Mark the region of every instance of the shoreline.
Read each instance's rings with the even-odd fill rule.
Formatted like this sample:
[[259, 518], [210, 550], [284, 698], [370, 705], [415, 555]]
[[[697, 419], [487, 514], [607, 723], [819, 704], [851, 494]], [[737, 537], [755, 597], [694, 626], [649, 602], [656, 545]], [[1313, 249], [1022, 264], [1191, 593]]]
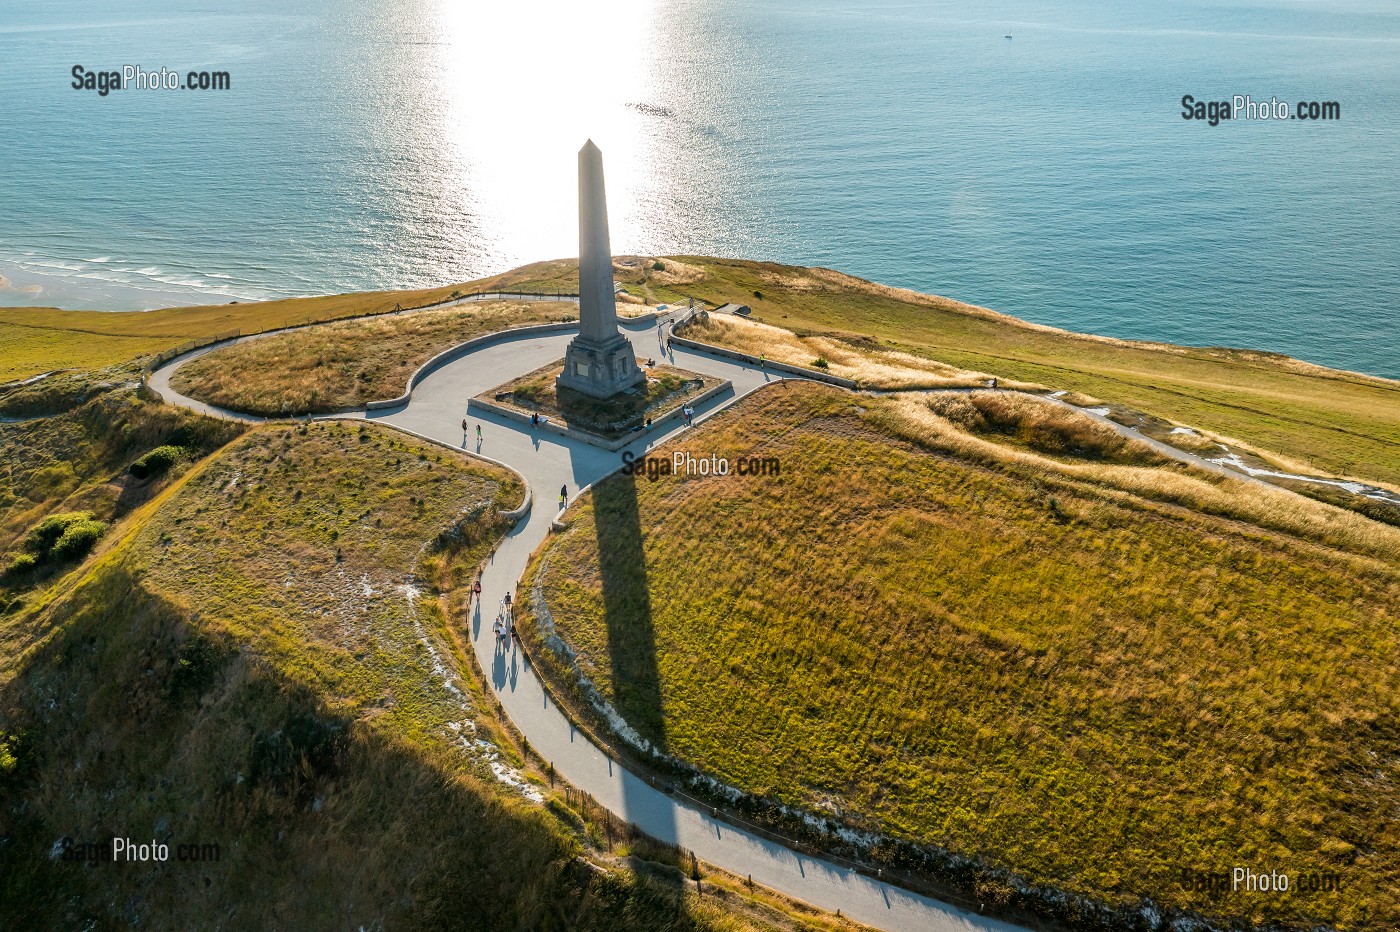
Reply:
[[[106, 255], [87, 259], [36, 257], [0, 259], [0, 308], [25, 308], [36, 307], [116, 313], [224, 303], [265, 301], [290, 296], [271, 293], [260, 294], [238, 284], [224, 273], [202, 273], [116, 262]], [[227, 278], [227, 282], [209, 282], [208, 278]]]
[[[277, 292], [249, 293], [232, 281], [224, 291], [212, 285], [197, 289], [188, 279], [165, 281], [154, 275], [195, 275], [202, 274], [163, 270], [152, 265], [133, 270], [113, 263], [110, 271], [126, 275], [145, 275], [152, 285], [100, 277], [106, 269], [100, 264], [112, 262], [108, 256], [87, 259], [28, 257], [30, 264], [42, 264], [68, 272], [38, 271], [12, 258], [0, 258], [0, 316], [6, 311], [52, 310], [111, 314], [134, 313], [229, 304], [249, 305], [272, 301], [330, 297], [378, 292], [413, 291], [440, 286], [389, 286], [382, 289], [337, 292], [314, 288], [304, 293]], [[1043, 323], [983, 305], [904, 286], [859, 279], [912, 300], [948, 301], [1012, 325], [1095, 340], [1145, 347], [1258, 354], [1292, 361], [1307, 367], [1366, 378], [1400, 382], [1400, 362], [1392, 375], [1337, 362], [1323, 362], [1257, 346], [1175, 342], [1165, 339], [1131, 338]], [[230, 278], [224, 273], [202, 273], [206, 277]], [[515, 270], [510, 268], [481, 278], [491, 278]], [[13, 278], [16, 267], [20, 268], [21, 279]], [[78, 284], [79, 279], [93, 283], [87, 286]], [[797, 266], [821, 270], [825, 267]]]

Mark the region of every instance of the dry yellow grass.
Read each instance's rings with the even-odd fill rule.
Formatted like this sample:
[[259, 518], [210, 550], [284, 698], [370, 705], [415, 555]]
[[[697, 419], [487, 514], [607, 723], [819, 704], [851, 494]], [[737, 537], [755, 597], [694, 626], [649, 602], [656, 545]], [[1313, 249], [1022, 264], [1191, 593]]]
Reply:
[[751, 304], [755, 319], [806, 334], [869, 335], [887, 346], [971, 372], [985, 372], [1005, 380], [1039, 384], [1114, 403], [1247, 442], [1262, 450], [1284, 452], [1309, 470], [1400, 483], [1400, 382], [1325, 368], [1275, 354], [1213, 347], [1182, 347], [1071, 333], [1030, 323], [969, 304], [884, 286], [825, 269], [808, 269], [734, 259], [683, 257], [683, 261], [704, 268], [707, 277], [670, 294], [654, 287], [655, 297], [663, 301], [689, 292], [715, 303]]
[[[0, 926], [28, 929], [146, 925], [159, 928], [490, 928], [607, 930], [630, 927], [720, 932], [854, 928], [772, 898], [692, 893], [654, 877], [672, 875], [642, 843], [627, 862], [598, 850], [599, 825], [535, 782], [544, 806], [499, 781], [491, 766], [520, 767], [521, 759], [497, 728], [475, 680], [435, 587], [462, 588], [506, 528], [498, 511], [518, 503], [522, 490], [512, 473], [380, 427], [325, 424], [258, 428], [187, 473], [127, 523], [66, 587], [20, 615], [0, 616], [0, 879]], [[219, 845], [217, 862], [73, 865], [50, 857], [56, 838], [103, 846], [113, 836]]]
[[[542, 667], [563, 685], [583, 674], [652, 745], [724, 782], [839, 822], [945, 847], [1039, 884], [1134, 909], [1144, 896], [1163, 907], [1289, 923], [1390, 929], [1400, 916], [1400, 841], [1393, 830], [1400, 748], [1396, 613], [1400, 610], [1400, 531], [1296, 496], [1180, 470], [1066, 461], [964, 433], [915, 396], [857, 398], [822, 386], [781, 382], [676, 442], [692, 452], [780, 458], [780, 476], [613, 478], [597, 485], [525, 576], [525, 602], [538, 597], [578, 661], [575, 671], [531, 632]], [[1182, 870], [1222, 872], [1239, 864], [1340, 874], [1344, 889], [1227, 900], [1180, 885]], [[979, 893], [1019, 901], [1017, 885], [979, 879]]]
[[[7, 350], [0, 354], [0, 382], [62, 368], [99, 368], [165, 350], [190, 341], [236, 331], [247, 334], [317, 322], [384, 313], [442, 303], [457, 294], [497, 291], [564, 292], [577, 291], [576, 262], [541, 264], [470, 282], [430, 288], [292, 298], [260, 302], [166, 308], [149, 311], [74, 311], [43, 307], [0, 308], [0, 338]], [[572, 286], [567, 282], [572, 268]]]
[[[989, 377], [984, 373], [963, 370], [923, 357], [874, 345], [861, 346], [850, 341], [827, 335], [802, 337], [786, 329], [734, 316], [711, 314], [706, 321], [693, 324], [682, 332], [682, 336], [756, 355], [762, 354], [772, 360], [809, 368], [820, 358], [827, 362], [826, 373], [857, 381], [860, 387], [883, 390], [964, 387], [983, 385]], [[1030, 384], [1005, 382], [1006, 387], [1038, 388]]]
[[625, 276], [624, 281], [631, 280], [666, 287], [672, 287], [690, 285], [703, 280], [706, 272], [701, 266], [672, 258], [633, 256], [617, 256], [613, 261], [615, 271]]
[[1063, 404], [1027, 394], [997, 390], [929, 394], [924, 397], [929, 409], [969, 433], [1002, 438], [1040, 453], [1082, 460], [1115, 462], [1128, 465], [1169, 466], [1172, 462], [1143, 442], [1126, 438], [1111, 427]]
[[1147, 500], [1183, 506], [1207, 514], [1229, 517], [1395, 565], [1400, 564], [1400, 528], [1373, 521], [1357, 513], [1250, 480], [1223, 477], [1184, 467], [1152, 468], [1064, 461], [969, 434], [934, 412], [922, 396], [901, 396], [889, 399], [887, 408], [873, 410], [877, 419], [894, 432], [933, 448], [979, 462], [1006, 464], [1038, 473], [1088, 481], [1103, 487], [1107, 495], [1127, 493]]
[[337, 323], [263, 337], [216, 350], [182, 365], [172, 379], [172, 386], [181, 393], [225, 408], [272, 416], [332, 411], [401, 395], [411, 374], [434, 355], [474, 337], [513, 327], [575, 319], [576, 307], [556, 302], [474, 302], [449, 308]]
[[[700, 264], [673, 257], [613, 256], [614, 277], [633, 293], [644, 295], [649, 285], [659, 289], [687, 287], [705, 279], [708, 273]], [[474, 283], [483, 290], [505, 290], [578, 292], [578, 267], [576, 259], [558, 259], [532, 263]], [[658, 261], [664, 267], [660, 270], [653, 268]]]

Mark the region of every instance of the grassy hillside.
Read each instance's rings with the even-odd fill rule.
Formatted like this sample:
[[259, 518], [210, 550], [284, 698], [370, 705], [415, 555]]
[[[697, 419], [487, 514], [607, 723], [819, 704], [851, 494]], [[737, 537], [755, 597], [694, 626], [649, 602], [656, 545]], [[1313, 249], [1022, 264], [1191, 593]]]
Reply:
[[330, 324], [304, 331], [273, 335], [215, 350], [178, 368], [171, 385], [183, 394], [227, 408], [265, 415], [280, 415], [322, 412], [363, 405], [366, 401], [398, 397], [413, 372], [431, 357], [468, 339], [512, 327], [576, 319], [576, 307], [555, 302], [494, 302], [478, 303], [412, 314]]
[[188, 340], [189, 336], [148, 336], [92, 333], [61, 326], [41, 326], [11, 322], [30, 318], [28, 314], [0, 308], [0, 343], [7, 348], [0, 356], [0, 382], [19, 380], [48, 371], [67, 368], [100, 369], [147, 355], [152, 355]]
[[[837, 272], [742, 260], [688, 257], [663, 257], [663, 270], [652, 269], [653, 260], [620, 258], [614, 273], [629, 291], [653, 303], [683, 303], [690, 295], [717, 304], [749, 304], [755, 320], [796, 332], [808, 346], [798, 349], [787, 334], [774, 335], [773, 356], [808, 365], [819, 353], [836, 363], [860, 349], [855, 371], [845, 373], [879, 387], [962, 384], [979, 375], [995, 375], [1003, 381], [1068, 390], [1241, 441], [1312, 469], [1400, 485], [1400, 382], [1316, 366], [1281, 355], [1245, 349], [1183, 347], [1082, 335], [1027, 323], [984, 308], [865, 281]], [[576, 290], [576, 263], [560, 260], [532, 264], [497, 277], [505, 288]]]
[[[1179, 347], [1084, 336], [1033, 325], [968, 304], [879, 285], [827, 270], [706, 257], [618, 258], [617, 277], [633, 295], [652, 302], [682, 302], [689, 296], [751, 305], [755, 319], [838, 343], [865, 336], [865, 345], [923, 358], [931, 364], [906, 366], [946, 377], [986, 373], [1007, 380], [1070, 390], [1245, 442], [1317, 470], [1400, 484], [1400, 383], [1318, 367], [1278, 355], [1247, 350]], [[11, 350], [0, 356], [0, 382], [65, 367], [93, 369], [235, 329], [245, 333], [441, 301], [456, 291], [576, 291], [578, 270], [572, 259], [537, 263], [474, 282], [415, 291], [385, 292], [116, 314], [33, 308], [0, 310], [0, 337]]]
[[[858, 399], [815, 385], [779, 384], [717, 417], [674, 445], [699, 455], [778, 457], [779, 476], [609, 478], [584, 497], [522, 582], [522, 601], [549, 609], [525, 625], [535, 654], [558, 683], [584, 675], [648, 742], [726, 783], [855, 827], [942, 847], [1010, 870], [1031, 882], [1128, 905], [1144, 895], [1163, 906], [1264, 920], [1389, 929], [1400, 923], [1400, 844], [1392, 814], [1400, 803], [1400, 638], [1400, 531], [1296, 496], [1173, 468], [1124, 465], [1144, 461], [1134, 450], [1110, 449], [1043, 420], [1006, 443], [962, 432], [921, 398]], [[1226, 871], [1238, 865], [1340, 874], [1345, 891], [1228, 898], [1182, 889], [1180, 871]], [[578, 654], [575, 672], [548, 645], [554, 631]]]
[[413, 307], [445, 300], [455, 291], [472, 291], [471, 285], [454, 285], [441, 288], [298, 298], [255, 303], [184, 307], [135, 312], [68, 311], [51, 308], [0, 308], [0, 339], [8, 349], [0, 358], [0, 381], [22, 379], [38, 373], [61, 368], [96, 369], [177, 346], [185, 342], [238, 330], [247, 333], [312, 322], [393, 310], [396, 306]]
[[925, 356], [958, 368], [1078, 392], [1218, 433], [1283, 455], [1320, 470], [1400, 484], [1400, 383], [1306, 364], [1284, 356], [1246, 350], [1177, 347], [1083, 336], [1038, 326], [958, 302], [886, 287], [834, 272], [743, 261], [686, 257], [682, 261], [703, 271], [697, 280], [680, 285], [640, 284], [654, 300], [678, 299], [684, 294], [751, 305], [755, 319], [804, 333], [832, 333], [870, 336], [892, 348]]
[[[0, 622], [7, 646], [0, 661], [0, 921], [7, 928], [116, 927], [610, 929], [630, 926], [667, 929], [830, 928], [722, 889], [701, 898], [685, 891], [677, 871], [649, 863], [646, 846], [604, 853], [599, 829], [533, 780], [483, 701], [461, 643], [460, 589], [505, 529], [498, 512], [519, 502], [521, 487], [508, 473], [382, 428], [327, 425], [254, 430], [185, 475], [119, 525], [83, 573]], [[60, 839], [103, 846], [113, 836], [168, 843], [173, 859], [165, 864], [74, 863], [61, 857]], [[218, 845], [218, 859], [181, 863], [173, 853], [184, 844]]]
[[[133, 389], [103, 391], [74, 409], [55, 416], [16, 423], [0, 423], [0, 509], [0, 568], [10, 565], [26, 532], [50, 514], [65, 512], [90, 512], [101, 521], [120, 519], [150, 499], [187, 466], [227, 443], [243, 429], [238, 425], [197, 416], [183, 410], [142, 400]], [[162, 445], [179, 449], [181, 462], [170, 469], [139, 477], [128, 471], [131, 464]], [[62, 567], [50, 566], [21, 576], [0, 573], [0, 607], [15, 595], [38, 584]]]
[[59, 369], [100, 369], [165, 350], [189, 341], [237, 331], [245, 334], [309, 323], [390, 312], [398, 308], [413, 308], [443, 302], [458, 294], [504, 290], [532, 292], [577, 291], [576, 262], [545, 263], [465, 283], [432, 288], [293, 298], [260, 302], [168, 308], [132, 312], [72, 311], [44, 307], [0, 308], [0, 344], [7, 348], [0, 356], [0, 384]]

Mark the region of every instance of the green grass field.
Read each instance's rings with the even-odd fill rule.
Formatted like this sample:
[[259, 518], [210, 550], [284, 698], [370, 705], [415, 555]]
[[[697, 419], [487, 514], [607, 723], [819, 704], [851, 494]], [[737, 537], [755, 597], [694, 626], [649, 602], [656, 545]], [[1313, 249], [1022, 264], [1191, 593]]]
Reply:
[[397, 305], [407, 309], [446, 300], [455, 292], [480, 290], [487, 281], [425, 289], [296, 298], [254, 303], [183, 307], [127, 312], [72, 311], [49, 308], [0, 308], [0, 336], [7, 350], [0, 357], [0, 382], [19, 380], [39, 373], [62, 368], [99, 369], [197, 340], [238, 330], [245, 334], [308, 323], [392, 311]]
[[[1082, 463], [960, 433], [916, 398], [858, 399], [818, 386], [783, 384], [766, 390], [672, 444], [698, 455], [778, 457], [779, 477], [607, 479], [574, 507], [569, 528], [542, 551], [522, 583], [521, 602], [541, 597], [584, 674], [646, 740], [728, 784], [860, 828], [949, 849], [1043, 885], [1130, 906], [1144, 895], [1163, 906], [1262, 920], [1388, 929], [1400, 922], [1400, 836], [1395, 832], [1400, 752], [1400, 531], [1296, 496], [1168, 468]], [[1180, 871], [1226, 871], [1237, 865], [1340, 874], [1345, 892], [1223, 900], [1181, 888]], [[567, 690], [575, 677], [527, 621], [532, 653]]]
[[[637, 840], [605, 845], [597, 817], [542, 785], [485, 702], [464, 642], [466, 584], [507, 526], [498, 511], [518, 505], [523, 487], [505, 470], [380, 427], [330, 424], [254, 429], [190, 467], [116, 524], [93, 558], [0, 619], [0, 886], [0, 915], [12, 927], [42, 929], [140, 924], [166, 928], [333, 927], [744, 930], [857, 928], [717, 876], [703, 898], [687, 888], [673, 852]], [[110, 837], [219, 845], [218, 861], [147, 866], [69, 863], [49, 857], [56, 838], [105, 846]], [[127, 422], [150, 434], [171, 409], [160, 406]], [[496, 777], [492, 764], [510, 767], [513, 785]], [[19, 474], [13, 489], [32, 492], [38, 486]], [[107, 462], [98, 436], [89, 463]], [[98, 417], [85, 407], [71, 417]]]
[[181, 393], [226, 408], [273, 416], [331, 411], [400, 396], [413, 372], [436, 354], [472, 338], [512, 327], [576, 319], [576, 307], [555, 302], [488, 302], [359, 321], [346, 321], [284, 334], [277, 334], [216, 350], [180, 366], [171, 383]]
[[[617, 267], [615, 276], [630, 291], [652, 303], [682, 303], [691, 296], [717, 304], [749, 304], [754, 320], [790, 330], [817, 349], [837, 343], [839, 352], [908, 354], [928, 361], [922, 364], [901, 360], [898, 373], [863, 360], [851, 375], [881, 385], [951, 384], [965, 382], [965, 373], [996, 375], [1003, 381], [1064, 389], [1238, 440], [1305, 468], [1400, 485], [1400, 382], [1316, 366], [1280, 355], [1243, 349], [1181, 347], [1082, 335], [1026, 323], [985, 308], [872, 283], [837, 272], [742, 260], [665, 256], [666, 271], [652, 272], [650, 259]], [[573, 290], [577, 287], [576, 265], [568, 260], [535, 263], [497, 277], [504, 287]], [[774, 358], [783, 358], [785, 338], [776, 340]]]
[[[1233, 438], [1310, 469], [1400, 485], [1400, 383], [1318, 367], [1277, 355], [1246, 350], [1177, 347], [1084, 336], [1038, 326], [955, 301], [882, 286], [834, 272], [731, 259], [665, 257], [662, 271], [652, 270], [653, 259], [620, 259], [616, 277], [635, 296], [648, 302], [684, 302], [688, 296], [751, 305], [755, 319], [797, 332], [800, 337], [845, 341], [866, 336], [861, 345], [925, 358], [928, 371], [941, 378], [983, 372], [1005, 380], [1065, 389]], [[36, 308], [0, 309], [0, 334], [13, 349], [0, 356], [0, 381], [18, 379], [56, 368], [97, 368], [235, 329], [246, 333], [445, 300], [455, 291], [576, 291], [577, 264], [569, 259], [536, 263], [478, 281], [439, 288], [113, 314]]]
[[23, 379], [44, 372], [63, 368], [101, 369], [142, 356], [155, 354], [184, 340], [158, 336], [95, 334], [60, 328], [26, 326], [9, 323], [7, 311], [0, 308], [0, 343], [6, 348], [0, 356], [0, 383]]
[[[169, 476], [140, 481], [126, 472], [131, 463], [153, 448], [173, 442], [184, 448], [190, 460], [197, 460], [225, 444], [243, 429], [237, 424], [196, 416], [188, 411], [144, 401], [132, 390], [103, 392], [82, 405], [58, 415], [15, 424], [0, 424], [0, 502], [0, 556], [8, 552], [27, 529], [52, 512], [91, 511], [103, 520], [120, 519], [160, 491]], [[0, 597], [5, 593], [5, 581], [0, 579]]]

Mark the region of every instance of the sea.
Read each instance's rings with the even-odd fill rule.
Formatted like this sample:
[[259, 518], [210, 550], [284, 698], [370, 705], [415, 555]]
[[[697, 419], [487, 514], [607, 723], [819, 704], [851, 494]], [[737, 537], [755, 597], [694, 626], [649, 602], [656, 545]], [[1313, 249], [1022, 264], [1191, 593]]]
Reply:
[[[590, 137], [604, 150], [615, 253], [729, 255], [823, 267], [978, 304], [1044, 324], [1118, 337], [1278, 351], [1322, 364], [1400, 379], [1400, 5], [1391, 0], [984, 0], [612, 0], [477, 0], [126, 0], [0, 0], [0, 304], [111, 310], [443, 284], [473, 279], [531, 261], [577, 254], [576, 150]], [[1202, 102], [1309, 103], [1337, 103], [1340, 119], [1186, 120], [1185, 95]], [[128, 88], [107, 93], [73, 85], [73, 70], [228, 74], [225, 90]]]

